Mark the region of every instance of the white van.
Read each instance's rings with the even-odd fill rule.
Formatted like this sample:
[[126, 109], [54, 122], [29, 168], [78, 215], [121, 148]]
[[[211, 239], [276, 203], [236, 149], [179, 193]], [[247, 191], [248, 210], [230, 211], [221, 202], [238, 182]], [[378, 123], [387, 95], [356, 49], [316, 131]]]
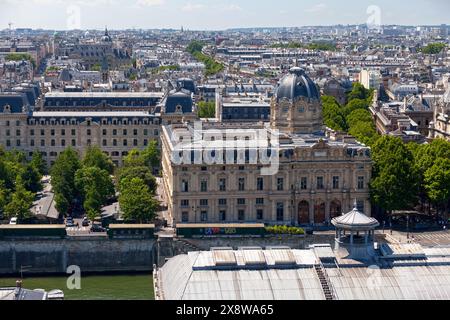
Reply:
[[17, 217], [14, 217], [10, 219], [10, 223], [8, 224], [13, 225], [17, 225]]

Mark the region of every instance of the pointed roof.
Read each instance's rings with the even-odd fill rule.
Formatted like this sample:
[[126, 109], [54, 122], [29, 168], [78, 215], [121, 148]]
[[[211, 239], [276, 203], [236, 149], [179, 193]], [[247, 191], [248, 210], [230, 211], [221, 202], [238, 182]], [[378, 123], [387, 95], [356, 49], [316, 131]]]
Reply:
[[332, 224], [337, 228], [341, 229], [354, 230], [369, 230], [374, 229], [380, 225], [378, 221], [374, 218], [368, 216], [358, 210], [356, 200], [352, 211], [339, 217], [337, 217], [332, 220]]

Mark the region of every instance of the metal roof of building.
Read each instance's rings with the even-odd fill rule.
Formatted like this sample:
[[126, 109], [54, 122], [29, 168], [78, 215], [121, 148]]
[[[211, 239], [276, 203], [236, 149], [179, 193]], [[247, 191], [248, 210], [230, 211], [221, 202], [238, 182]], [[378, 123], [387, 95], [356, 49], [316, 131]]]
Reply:
[[[241, 248], [237, 250], [226, 248], [202, 252], [191, 252], [187, 255], [180, 255], [171, 259], [161, 268], [155, 271], [156, 298], [163, 300], [315, 300], [324, 300], [326, 288], [322, 287], [316, 267], [320, 265], [320, 256], [329, 257], [331, 248], [319, 245], [307, 250], [294, 250], [286, 248], [271, 248], [264, 250], [260, 248]], [[421, 248], [395, 246], [391, 249], [395, 252], [406, 253], [399, 256], [391, 255], [382, 260], [390, 263], [373, 264], [355, 261], [344, 263], [346, 259], [335, 255], [335, 264], [328, 264], [323, 270], [336, 299], [341, 300], [393, 300], [416, 299], [423, 300], [450, 299], [450, 247], [428, 248], [422, 250], [424, 254], [423, 258], [414, 258]]]

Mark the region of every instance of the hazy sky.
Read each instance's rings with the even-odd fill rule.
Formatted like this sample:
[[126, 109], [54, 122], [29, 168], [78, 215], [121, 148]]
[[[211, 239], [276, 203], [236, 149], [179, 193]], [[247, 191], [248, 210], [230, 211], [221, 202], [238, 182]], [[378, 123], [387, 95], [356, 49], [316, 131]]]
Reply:
[[[311, 25], [352, 24], [366, 23], [375, 14], [383, 24], [419, 25], [428, 24], [450, 24], [450, 0], [228, 0], [65, 0], [0, 0], [0, 29], [7, 29], [9, 21], [14, 23], [13, 27], [18, 28], [79, 29], [100, 29], [107, 25], [110, 29], [139, 28], [180, 28], [201, 30], [208, 29], [224, 29], [234, 27], [267, 27], [276, 26], [287, 27]], [[372, 9], [375, 4], [379, 9]]]

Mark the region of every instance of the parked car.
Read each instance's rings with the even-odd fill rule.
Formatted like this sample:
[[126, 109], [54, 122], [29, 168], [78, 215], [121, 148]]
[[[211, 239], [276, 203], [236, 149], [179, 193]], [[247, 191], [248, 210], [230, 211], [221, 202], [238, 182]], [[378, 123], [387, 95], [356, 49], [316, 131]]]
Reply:
[[86, 216], [85, 218], [83, 218], [82, 222], [82, 226], [84, 227], [88, 227], [90, 224], [90, 222]]
[[66, 228], [69, 228], [76, 227], [76, 225], [73, 220], [74, 219], [70, 217], [66, 219]]
[[95, 233], [106, 232], [106, 229], [101, 226], [102, 225], [97, 224], [93, 224], [90, 230]]
[[9, 224], [12, 225], [16, 225], [18, 224], [18, 220], [17, 217], [12, 217], [10, 220]]

